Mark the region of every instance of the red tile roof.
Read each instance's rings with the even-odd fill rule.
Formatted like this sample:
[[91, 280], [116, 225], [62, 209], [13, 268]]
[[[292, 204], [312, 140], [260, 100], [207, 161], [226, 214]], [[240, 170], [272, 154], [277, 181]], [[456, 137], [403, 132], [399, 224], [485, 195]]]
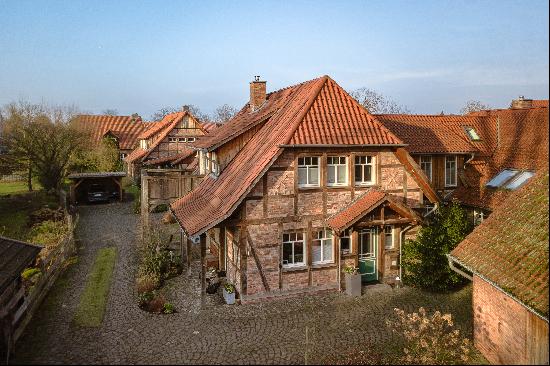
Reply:
[[[511, 109], [486, 111], [485, 123], [488, 129], [493, 129], [494, 138], [490, 143], [485, 145], [484, 150], [478, 154], [465, 171], [465, 175], [467, 186], [458, 187], [453, 193], [453, 197], [468, 205], [491, 209], [496, 208], [504, 198], [510, 194], [509, 190], [489, 188], [485, 187], [486, 183], [504, 169], [513, 169], [537, 171], [548, 167], [549, 151], [549, 121], [547, 108], [531, 108], [529, 109]], [[497, 145], [497, 121], [499, 132]]]
[[327, 219], [327, 225], [336, 232], [339, 233], [351, 226], [381, 204], [385, 202], [389, 201], [393, 208], [399, 211], [400, 214], [416, 222], [421, 221], [421, 217], [408, 207], [400, 203], [391, 197], [392, 196], [380, 190], [372, 189], [361, 196], [357, 198], [345, 207], [339, 212]]
[[334, 80], [329, 80], [322, 89], [319, 95], [298, 127], [288, 145], [376, 145], [380, 144], [387, 145], [404, 145], [402, 141], [385, 127], [362, 106], [358, 103], [342, 88]]
[[131, 116], [92, 115], [78, 115], [75, 121], [78, 126], [87, 129], [91, 132], [91, 138], [94, 143], [99, 143], [104, 136], [109, 132], [110, 132], [118, 138], [119, 148], [124, 150], [134, 148], [139, 135], [150, 127], [149, 123], [142, 122], [140, 116], [136, 119]]
[[[288, 145], [291, 141], [312, 142], [320, 141], [315, 139], [301, 140], [305, 134], [296, 135], [296, 131], [303, 122], [305, 130], [313, 123], [319, 124], [318, 115], [330, 116], [330, 123], [332, 127], [342, 130], [341, 136], [351, 136], [346, 128], [353, 129], [353, 125], [348, 123], [348, 116], [361, 113], [358, 103], [350, 97], [328, 76], [320, 78], [278, 91], [269, 95], [266, 103], [257, 112], [250, 112], [246, 106], [231, 120], [213, 132], [214, 138], [203, 147], [219, 146], [229, 140], [230, 136], [237, 136], [244, 131], [264, 121], [266, 122], [221, 173], [219, 177], [207, 176], [192, 192], [172, 203], [171, 208], [182, 228], [191, 236], [200, 234], [230, 216], [243, 199], [283, 150], [282, 145]], [[384, 144], [393, 145], [401, 141], [373, 119], [364, 119], [365, 125], [361, 131], [361, 142], [369, 141], [374, 144]], [[318, 110], [322, 107], [326, 110], [322, 113]], [[343, 140], [350, 144], [354, 140]], [[311, 111], [310, 117], [304, 122]], [[195, 146], [202, 142], [198, 141]]]
[[147, 160], [143, 165], [154, 165], [167, 163], [176, 164], [180, 163], [188, 157], [196, 155], [196, 151], [190, 148], [182, 147], [180, 152], [172, 155], [151, 160]]
[[386, 193], [382, 191], [372, 189], [357, 198], [347, 206], [345, 207], [339, 212], [327, 219], [328, 226], [338, 233], [346, 229], [362, 217], [378, 206], [386, 200]]
[[483, 117], [466, 115], [421, 115], [387, 114], [385, 115], [375, 115], [378, 120], [408, 145], [406, 149], [411, 153], [469, 153], [477, 151], [480, 147], [480, 143], [470, 141], [469, 137], [466, 133], [465, 127], [473, 127], [484, 141], [492, 141], [493, 137], [493, 131], [485, 126]]
[[[139, 137], [139, 139], [147, 139], [151, 138], [153, 139], [147, 150], [143, 150], [142, 148], [138, 148], [135, 150], [125, 158], [125, 162], [133, 162], [139, 159], [143, 160], [147, 158], [149, 155], [168, 134], [182, 121], [183, 117], [187, 115], [194, 119], [199, 127], [203, 132], [208, 133], [208, 131], [201, 122], [200, 122], [188, 111], [183, 111], [167, 114], [160, 122], [154, 122], [153, 127], [143, 132]], [[188, 148], [182, 147], [186, 149]], [[175, 156], [173, 155], [169, 157]]]
[[264, 122], [286, 104], [291, 96], [301, 84], [289, 87], [267, 94], [266, 101], [261, 108], [251, 113], [249, 104], [248, 103], [229, 121], [221, 125], [193, 144], [193, 147], [200, 149], [206, 149], [210, 151], [214, 150], [218, 147], [256, 126]]
[[543, 108], [548, 108], [549, 106], [549, 100], [547, 99], [545, 100], [533, 100], [532, 103], [532, 107], [536, 108], [545, 107]]
[[549, 203], [549, 183], [548, 170], [542, 170], [525, 185], [514, 192], [485, 220], [452, 251], [450, 256], [471, 271], [494, 283], [499, 287], [542, 315], [548, 318], [549, 304], [548, 300], [549, 256], [548, 235], [549, 219], [548, 209]]

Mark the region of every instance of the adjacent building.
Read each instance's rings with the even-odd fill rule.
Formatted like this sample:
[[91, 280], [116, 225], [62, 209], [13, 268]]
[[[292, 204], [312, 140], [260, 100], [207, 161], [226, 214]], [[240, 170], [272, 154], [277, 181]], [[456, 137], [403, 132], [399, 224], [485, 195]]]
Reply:
[[80, 127], [90, 132], [90, 137], [93, 144], [99, 144], [105, 138], [109, 138], [113, 139], [118, 147], [121, 159], [123, 159], [132, 152], [135, 146], [138, 136], [150, 127], [152, 124], [142, 121], [139, 115], [135, 114], [130, 116], [94, 115], [78, 115], [75, 121]]
[[196, 167], [195, 156], [195, 151], [188, 147], [195, 142], [201, 137], [207, 134], [209, 130], [216, 126], [212, 123], [202, 123], [187, 109], [183, 109], [182, 111], [168, 114], [160, 121], [151, 123], [151, 127], [140, 134], [137, 138], [137, 142], [135, 148], [124, 160], [127, 164], [128, 174], [135, 179], [139, 176], [141, 168], [146, 165], [152, 168], [156, 167], [160, 168], [175, 165], [183, 169], [187, 169], [194, 164]]
[[[549, 360], [548, 348], [549, 330], [548, 318], [549, 306], [548, 278], [549, 250], [549, 221], [548, 170], [544, 169], [537, 172], [523, 187], [509, 192], [509, 196], [496, 207], [489, 218], [482, 223], [455, 248], [449, 256], [450, 264], [459, 272], [473, 281], [474, 344], [492, 364], [548, 364]], [[508, 184], [513, 184], [514, 178], [508, 177]]]

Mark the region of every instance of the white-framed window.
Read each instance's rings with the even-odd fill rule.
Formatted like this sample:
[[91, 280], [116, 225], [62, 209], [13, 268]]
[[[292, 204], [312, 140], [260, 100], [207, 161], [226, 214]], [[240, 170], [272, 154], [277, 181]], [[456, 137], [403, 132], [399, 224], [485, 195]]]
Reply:
[[192, 142], [196, 141], [196, 138], [194, 137], [188, 137], [187, 140], [187, 142]]
[[431, 183], [432, 179], [432, 156], [430, 155], [421, 155], [420, 158], [420, 165], [421, 169], [428, 178]]
[[187, 142], [187, 138], [183, 137], [179, 137], [178, 140], [178, 142]]
[[355, 164], [354, 168], [355, 184], [358, 185], [370, 185], [375, 184], [375, 157], [371, 156], [355, 156]]
[[170, 137], [168, 138], [169, 142], [178, 142], [178, 138], [176, 137]]
[[340, 249], [342, 254], [348, 254], [352, 252], [352, 232], [351, 228], [344, 231], [343, 232], [340, 238]]
[[120, 159], [122, 160], [128, 155], [126, 153], [120, 153]]
[[282, 263], [284, 267], [300, 266], [305, 264], [305, 249], [304, 232], [291, 232], [289, 233], [283, 233]]
[[309, 157], [302, 157], [298, 158], [298, 187], [319, 187], [319, 182], [320, 171], [319, 162], [320, 158], [317, 156], [313, 156]]
[[386, 249], [390, 249], [394, 247], [394, 226], [392, 225], [386, 225], [384, 228], [384, 244]]
[[327, 156], [327, 186], [343, 186], [347, 185], [348, 180], [347, 157], [343, 156]]
[[456, 155], [448, 155], [450, 156], [445, 156], [445, 186], [448, 187], [456, 187], [457, 185], [457, 159]]
[[322, 263], [328, 263], [333, 262], [333, 234], [331, 230], [327, 229], [317, 230], [313, 235], [312, 246], [312, 262], [317, 264]]

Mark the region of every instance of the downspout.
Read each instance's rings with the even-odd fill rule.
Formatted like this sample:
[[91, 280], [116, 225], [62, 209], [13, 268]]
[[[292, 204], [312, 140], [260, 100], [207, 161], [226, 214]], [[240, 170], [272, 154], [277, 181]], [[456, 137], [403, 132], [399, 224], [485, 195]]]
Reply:
[[466, 165], [471, 162], [474, 158], [475, 157], [475, 153], [471, 153], [471, 157], [467, 160], [465, 161], [463, 165], [463, 169], [466, 169]]

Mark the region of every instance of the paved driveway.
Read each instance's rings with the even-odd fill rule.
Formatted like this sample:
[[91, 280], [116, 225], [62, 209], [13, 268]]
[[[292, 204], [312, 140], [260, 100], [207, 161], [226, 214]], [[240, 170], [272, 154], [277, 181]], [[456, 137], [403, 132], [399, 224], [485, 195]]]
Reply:
[[[64, 276], [58, 280], [17, 346], [16, 363], [46, 363], [50, 364], [73, 363], [150, 363], [161, 364], [204, 363], [303, 363], [306, 350], [310, 361], [319, 360], [338, 349], [358, 346], [366, 342], [382, 345], [391, 343], [392, 336], [385, 326], [385, 319], [393, 314], [393, 308], [397, 307], [412, 311], [420, 306], [451, 312], [460, 326], [469, 334], [471, 330], [471, 291], [469, 287], [451, 295], [432, 295], [406, 288], [397, 290], [381, 285], [368, 288], [366, 294], [359, 298], [350, 298], [342, 294], [333, 293], [314, 296], [305, 296], [241, 306], [213, 305], [200, 311], [198, 293], [200, 286], [196, 273], [197, 265], [190, 279], [183, 275], [173, 280], [170, 285], [175, 293], [174, 301], [180, 312], [169, 315], [154, 315], [142, 311], [137, 307], [133, 284], [137, 261], [136, 244], [138, 229], [138, 215], [133, 214], [131, 203], [80, 207], [81, 219], [77, 234], [80, 246], [78, 263], [70, 267]], [[79, 328], [71, 323], [97, 249], [115, 245], [119, 250], [103, 326], [99, 328]], [[306, 326], [310, 337], [310, 346], [305, 346]], [[210, 299], [209, 304], [218, 303], [218, 299]]]

